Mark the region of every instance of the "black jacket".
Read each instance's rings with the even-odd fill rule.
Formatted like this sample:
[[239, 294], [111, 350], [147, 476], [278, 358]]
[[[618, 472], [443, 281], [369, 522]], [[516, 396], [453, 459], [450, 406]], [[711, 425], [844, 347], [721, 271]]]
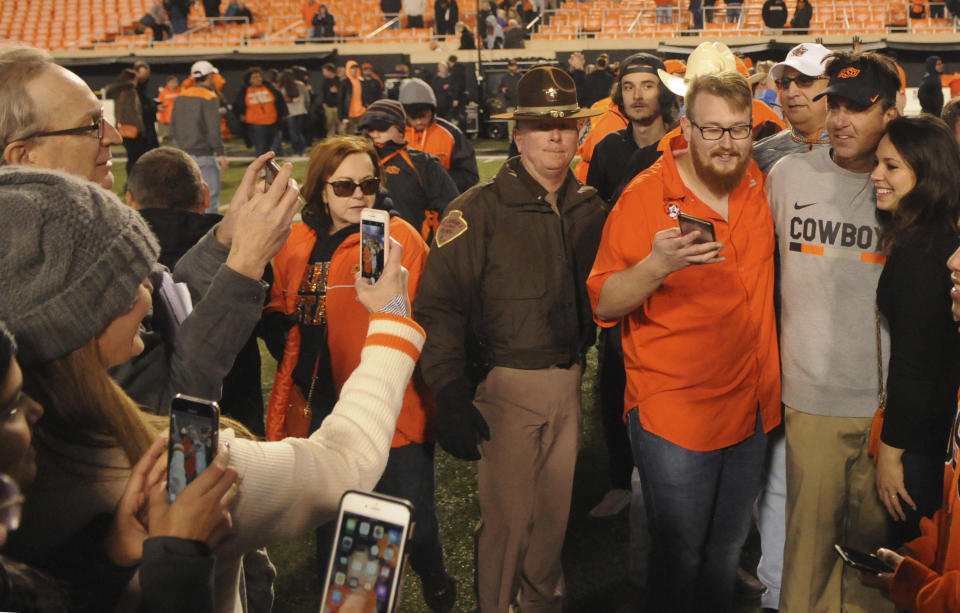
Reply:
[[787, 20], [788, 10], [784, 0], [766, 0], [763, 5], [762, 10], [762, 17], [765, 25], [769, 28], [779, 29], [783, 27]]
[[444, 4], [438, 1], [434, 6], [437, 34], [454, 34], [455, 25], [459, 19], [459, 12], [457, 0], [449, 0]]
[[809, 28], [812, 17], [812, 5], [807, 1], [802, 8], [797, 9], [791, 22], [790, 27], [801, 31], [795, 33], [800, 34], [806, 34]]
[[[386, 180], [386, 188], [393, 203], [394, 208], [402, 218], [418, 230], [422, 228], [427, 209], [440, 213], [459, 194], [456, 185], [438, 160], [430, 154], [409, 148], [405, 141], [402, 145], [390, 142], [378, 150]], [[404, 157], [404, 152], [413, 166]]]
[[611, 95], [611, 91], [615, 78], [613, 74], [607, 69], [598, 69], [586, 75], [585, 82], [586, 95], [585, 96], [584, 105], [589, 107], [596, 102]]
[[931, 56], [926, 59], [926, 72], [923, 77], [917, 92], [917, 95], [923, 112], [939, 117], [944, 103], [940, 74], [936, 69], [936, 63], [941, 59], [936, 56]]
[[648, 168], [661, 157], [661, 152], [657, 150], [658, 142], [640, 149], [636, 144], [630, 126], [607, 135], [596, 145], [586, 179], [586, 184], [596, 188], [599, 196], [612, 207], [616, 202], [626, 185], [637, 175]]

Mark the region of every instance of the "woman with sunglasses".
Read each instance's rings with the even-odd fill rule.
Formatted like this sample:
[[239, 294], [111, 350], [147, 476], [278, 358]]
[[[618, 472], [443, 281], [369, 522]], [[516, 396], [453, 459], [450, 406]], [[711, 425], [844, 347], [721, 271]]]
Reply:
[[[103, 188], [61, 173], [9, 166], [0, 170], [0, 243], [10, 248], [0, 250], [0, 314], [17, 338], [26, 391], [43, 405], [46, 414], [37, 422], [38, 473], [25, 506], [23, 524], [7, 543], [6, 552], [39, 567], [52, 559], [52, 552], [77, 535], [95, 516], [116, 511], [126, 485], [143, 457], [164, 452], [154, 447], [158, 430], [167, 430], [166, 420], [147, 415], [111, 378], [109, 370], [143, 351], [138, 332], [144, 311], [152, 307], [146, 277], [156, 263], [159, 247], [144, 220]], [[362, 357], [325, 424], [308, 439], [261, 443], [236, 437], [233, 430], [223, 427], [218, 438], [229, 450], [229, 467], [239, 474], [237, 497], [229, 509], [233, 527], [213, 549], [215, 556], [214, 605], [220, 613], [232, 613], [245, 608], [239, 586], [242, 556], [252, 550], [293, 537], [333, 518], [345, 489], [370, 489], [382, 474], [405, 390], [423, 342], [422, 329], [405, 316], [410, 310], [398, 247], [387, 256], [379, 281], [356, 280], [355, 295], [369, 312]], [[284, 212], [299, 199], [299, 191], [289, 183], [292, 166], [286, 164], [266, 192], [253, 190], [241, 209], [244, 220], [257, 219], [261, 210]], [[259, 264], [256, 248], [239, 257]], [[113, 603], [99, 601], [96, 611], [114, 610]], [[155, 515], [151, 512], [149, 529], [154, 529]], [[135, 540], [131, 558], [138, 555]]]
[[[361, 262], [360, 220], [363, 209], [373, 208], [382, 176], [373, 144], [358, 136], [329, 137], [311, 150], [304, 195], [307, 204], [303, 211], [303, 223], [295, 225], [282, 250], [273, 258], [274, 281], [264, 320], [269, 345], [279, 363], [267, 412], [266, 439], [277, 440], [289, 436], [307, 436], [321, 424], [340, 394], [343, 384], [360, 362], [362, 332], [366, 327], [366, 316], [357, 301], [353, 281]], [[433, 446], [427, 434], [435, 412], [435, 402], [417, 372], [406, 390], [385, 473], [374, 490], [413, 501], [417, 526], [409, 560], [423, 580], [425, 598], [433, 610], [450, 610], [456, 590], [444, 567], [435, 512]], [[403, 248], [402, 264], [409, 273], [408, 294], [413, 300], [429, 248], [410, 224], [395, 216], [389, 221], [393, 251], [399, 243]], [[331, 525], [317, 531], [318, 565], [325, 574], [333, 533]]]
[[939, 119], [923, 116], [916, 118], [899, 118], [890, 122], [876, 152], [877, 164], [871, 176], [875, 186], [882, 241], [890, 250], [878, 283], [877, 306], [889, 325], [891, 345], [886, 383], [887, 403], [877, 459], [876, 491], [893, 521], [891, 545], [895, 548], [919, 535], [920, 517], [929, 517], [941, 504], [945, 452], [960, 385], [960, 342], [951, 313], [950, 284], [944, 264], [960, 242], [957, 225], [960, 214], [960, 154], [949, 128]]

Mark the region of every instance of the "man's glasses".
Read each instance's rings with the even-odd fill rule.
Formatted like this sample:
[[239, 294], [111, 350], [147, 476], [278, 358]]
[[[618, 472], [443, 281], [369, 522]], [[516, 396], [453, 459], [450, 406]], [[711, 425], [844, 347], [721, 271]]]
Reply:
[[699, 130], [703, 139], [709, 141], [716, 141], [721, 139], [725, 133], [729, 133], [731, 138], [735, 140], [741, 140], [752, 136], [752, 124], [746, 124], [737, 125], [725, 128], [717, 126], [701, 126], [691, 120], [690, 123]]
[[339, 197], [349, 197], [353, 195], [358, 186], [361, 190], [362, 194], [367, 196], [376, 194], [378, 190], [380, 182], [379, 178], [373, 177], [362, 180], [358, 183], [348, 179], [339, 180], [327, 183], [333, 188], [334, 194]]
[[819, 80], [825, 79], [826, 78], [821, 76], [817, 77], [800, 74], [794, 77], [784, 77], [775, 81], [776, 86], [781, 90], [785, 91], [789, 89], [790, 85], [795, 83], [799, 88], [804, 89], [809, 87]]
[[92, 123], [79, 127], [61, 130], [35, 132], [18, 140], [27, 140], [40, 137], [58, 136], [67, 135], [80, 135], [95, 132], [99, 141], [102, 141], [103, 135], [104, 120], [102, 108], [99, 114]]

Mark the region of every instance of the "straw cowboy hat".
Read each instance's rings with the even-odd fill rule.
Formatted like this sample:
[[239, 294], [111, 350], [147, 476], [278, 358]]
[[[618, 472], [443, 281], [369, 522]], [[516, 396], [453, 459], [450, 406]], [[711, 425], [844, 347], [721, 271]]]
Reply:
[[575, 82], [564, 70], [551, 66], [538, 66], [531, 69], [520, 78], [517, 87], [517, 107], [513, 111], [490, 116], [494, 120], [515, 119], [537, 119], [542, 118], [565, 119], [578, 119], [600, 115], [603, 111], [583, 108], [579, 106]]
[[[686, 63], [686, 71], [684, 75], [673, 75], [664, 70], [658, 70], [658, 75], [667, 88], [678, 96], [684, 97], [691, 82], [698, 77], [721, 72], [738, 72], [742, 74], [747, 70], [741, 61], [738, 65], [736, 56], [724, 43], [709, 41], [700, 44], [689, 56]], [[763, 74], [750, 76], [748, 72], [744, 75], [751, 84], [764, 78]]]

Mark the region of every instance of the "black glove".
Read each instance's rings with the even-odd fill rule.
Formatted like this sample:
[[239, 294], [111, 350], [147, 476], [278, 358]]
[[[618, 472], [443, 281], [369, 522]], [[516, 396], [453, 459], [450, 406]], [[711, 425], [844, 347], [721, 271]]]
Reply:
[[455, 457], [472, 462], [481, 458], [478, 447], [480, 439], [490, 440], [490, 433], [488, 424], [473, 403], [470, 382], [462, 377], [448, 384], [436, 394], [438, 412], [436, 426], [437, 440], [442, 448]]

